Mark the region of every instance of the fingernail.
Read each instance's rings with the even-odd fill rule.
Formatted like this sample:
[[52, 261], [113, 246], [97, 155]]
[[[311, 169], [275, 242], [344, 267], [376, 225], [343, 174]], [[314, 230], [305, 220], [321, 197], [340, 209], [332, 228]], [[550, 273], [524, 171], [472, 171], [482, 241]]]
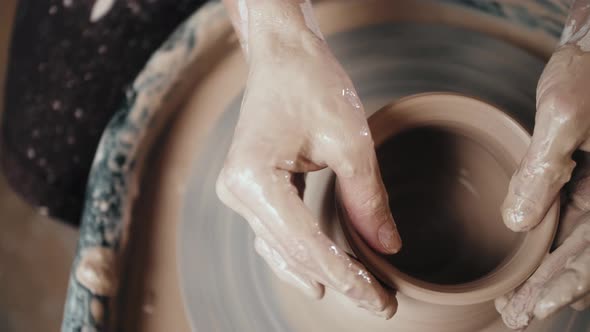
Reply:
[[518, 232], [526, 231], [532, 228], [536, 224], [532, 221], [537, 217], [537, 208], [533, 202], [521, 197], [516, 197], [512, 199], [507, 199], [502, 210], [503, 219], [506, 226], [513, 231]]
[[398, 253], [401, 248], [401, 239], [392, 221], [388, 221], [381, 226], [378, 230], [378, 237], [381, 244], [385, 250], [389, 253], [393, 254]]

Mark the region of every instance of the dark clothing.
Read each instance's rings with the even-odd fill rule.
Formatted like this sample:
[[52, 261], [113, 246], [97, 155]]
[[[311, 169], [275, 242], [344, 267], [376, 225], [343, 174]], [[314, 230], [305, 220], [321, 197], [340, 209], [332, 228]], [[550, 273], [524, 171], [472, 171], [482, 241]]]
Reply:
[[123, 101], [125, 90], [142, 68], [151, 54], [181, 22], [196, 10], [205, 0], [114, 0], [113, 6], [98, 20], [90, 22], [91, 11], [97, 0], [76, 1], [72, 0], [20, 0], [12, 38], [6, 82], [5, 105], [1, 130], [1, 160], [3, 170], [12, 188], [31, 204], [44, 209], [49, 215], [78, 225], [84, 197], [87, 177], [100, 136], [108, 121]]

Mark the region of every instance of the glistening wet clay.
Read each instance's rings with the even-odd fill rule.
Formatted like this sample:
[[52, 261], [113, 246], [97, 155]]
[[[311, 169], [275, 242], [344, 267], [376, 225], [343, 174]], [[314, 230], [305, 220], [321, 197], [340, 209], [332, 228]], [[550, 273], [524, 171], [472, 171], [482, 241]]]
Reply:
[[467, 305], [487, 302], [517, 287], [537, 268], [549, 249], [556, 228], [558, 216], [558, 202], [554, 203], [540, 226], [524, 234], [511, 234], [502, 221], [500, 207], [508, 189], [509, 180], [529, 145], [530, 136], [524, 128], [500, 110], [479, 100], [455, 94], [441, 93], [430, 93], [411, 96], [385, 106], [370, 117], [368, 122], [374, 139], [383, 179], [389, 195], [389, 201], [393, 216], [397, 223], [404, 245], [399, 253], [391, 256], [381, 255], [370, 249], [351, 225], [347, 212], [341, 208], [337, 209], [345, 234], [356, 256], [383, 282], [407, 296], [423, 302], [446, 305]]
[[448, 128], [426, 126], [407, 130], [385, 141], [377, 150], [382, 176], [390, 198], [389, 203], [405, 245], [398, 254], [387, 257], [388, 261], [401, 271], [415, 278], [437, 284], [452, 284], [469, 282], [484, 276], [498, 266], [518, 245], [520, 236], [503, 226], [499, 208], [507, 189], [511, 173], [508, 161], [497, 157], [484, 145], [472, 138]]

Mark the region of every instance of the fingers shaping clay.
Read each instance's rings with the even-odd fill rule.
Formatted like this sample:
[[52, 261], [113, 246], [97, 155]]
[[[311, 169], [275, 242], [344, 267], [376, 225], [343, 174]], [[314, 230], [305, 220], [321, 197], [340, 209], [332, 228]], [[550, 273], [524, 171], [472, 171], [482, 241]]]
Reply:
[[458, 95], [433, 93], [408, 97], [386, 106], [369, 118], [369, 124], [374, 138], [383, 179], [388, 191], [392, 213], [397, 223], [404, 246], [398, 254], [389, 256], [376, 254], [363, 242], [350, 224], [346, 213], [339, 211], [343, 227], [352, 248], [360, 260], [387, 285], [410, 297], [423, 302], [447, 305], [467, 305], [486, 302], [506, 293], [525, 281], [538, 266], [549, 249], [556, 230], [558, 218], [558, 202], [554, 203], [546, 217], [539, 227], [525, 234], [512, 233], [502, 222], [500, 207], [507, 190], [510, 177], [525, 152], [530, 140], [528, 133], [519, 124], [496, 108], [478, 100]]

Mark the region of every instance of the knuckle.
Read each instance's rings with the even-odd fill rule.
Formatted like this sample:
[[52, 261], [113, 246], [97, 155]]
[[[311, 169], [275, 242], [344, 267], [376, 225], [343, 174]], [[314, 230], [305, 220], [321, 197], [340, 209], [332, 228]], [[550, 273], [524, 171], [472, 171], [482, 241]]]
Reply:
[[361, 121], [358, 119], [347, 116], [340, 116], [336, 118], [330, 119], [330, 127], [326, 130], [327, 134], [337, 140], [341, 147], [353, 150], [363, 150], [369, 147], [373, 147], [373, 142], [369, 127], [363, 116]]
[[371, 193], [364, 196], [360, 196], [357, 214], [357, 217], [365, 217], [370, 216], [374, 217], [376, 223], [380, 223], [386, 219], [389, 211], [389, 206], [387, 194], [375, 193]]
[[366, 126], [361, 126], [361, 128], [355, 128], [348, 147], [350, 151], [354, 153], [358, 153], [365, 152], [369, 150], [374, 149], [374, 142], [371, 135], [368, 133], [368, 129], [366, 129]]
[[339, 163], [337, 167], [341, 176], [347, 177], [351, 177], [357, 174], [360, 170], [361, 165], [365, 165], [367, 160], [371, 159], [374, 152], [374, 142], [370, 136], [355, 135], [350, 137], [346, 137], [340, 140], [339, 150], [340, 154]]
[[276, 250], [272, 248], [270, 248], [268, 252], [264, 255], [260, 254], [265, 258], [266, 258], [267, 263], [271, 265], [275, 268], [281, 271], [286, 271], [290, 269], [290, 265], [286, 259]]
[[339, 177], [344, 178], [351, 178], [355, 176], [358, 172], [358, 166], [347, 158], [344, 158], [338, 165], [334, 167], [335, 172], [337, 173]]
[[536, 179], [545, 179], [546, 182], [553, 184], [562, 185], [566, 183], [570, 180], [572, 171], [576, 164], [571, 159], [563, 158], [563, 160], [555, 160], [552, 162], [547, 162], [543, 160], [529, 163], [523, 166], [519, 172], [521, 178], [522, 184], [530, 183]]
[[292, 239], [284, 241], [283, 245], [285, 246], [286, 255], [286, 259], [289, 263], [297, 269], [302, 269], [313, 268], [312, 255], [310, 254], [310, 250], [307, 245], [304, 241]]
[[217, 194], [219, 195], [228, 192], [238, 197], [242, 197], [245, 195], [251, 195], [253, 190], [253, 183], [257, 183], [261, 176], [260, 168], [253, 163], [243, 158], [237, 158], [233, 157], [227, 159], [225, 164], [219, 175], [216, 185]]
[[256, 251], [260, 256], [265, 257], [269, 256], [270, 251], [270, 247], [268, 245], [264, 240], [259, 237], [256, 237], [254, 241], [254, 247]]
[[229, 201], [229, 193], [228, 189], [226, 185], [226, 181], [224, 173], [224, 169], [222, 169], [216, 181], [216, 183], [215, 188], [217, 197], [225, 204], [228, 205]]
[[319, 132], [315, 133], [316, 143], [323, 148], [324, 151], [330, 154], [334, 154], [341, 159], [352, 159], [357, 155], [364, 154], [368, 151], [374, 150], [374, 142], [367, 123], [364, 117], [352, 118], [348, 115], [339, 115], [334, 117], [330, 116], [321, 122], [328, 125], [320, 127]]
[[579, 118], [581, 110], [577, 105], [576, 96], [568, 92], [561, 89], [552, 89], [547, 91], [540, 96], [539, 103], [539, 109], [547, 115], [553, 118], [556, 124], [565, 125], [574, 123]]
[[365, 199], [361, 201], [361, 206], [367, 209], [368, 210], [373, 210], [385, 207], [387, 203], [387, 196], [384, 192], [384, 194], [378, 193], [372, 193], [368, 195], [367, 194], [366, 199]]
[[369, 133], [363, 134], [361, 129], [354, 135], [349, 146], [349, 150], [356, 155], [361, 156], [368, 159], [371, 154], [374, 154], [375, 148], [374, 141], [372, 137]]
[[348, 264], [347, 273], [343, 276], [341, 280], [337, 281], [337, 287], [342, 294], [357, 301], [367, 301], [371, 302], [371, 307], [378, 311], [382, 311], [386, 307], [386, 302], [373, 290], [371, 286], [374, 282], [373, 278], [369, 272], [361, 265], [356, 262], [352, 261]]
[[342, 267], [331, 275], [331, 283], [335, 290], [344, 295], [348, 297], [357, 299], [360, 297], [358, 293], [359, 291], [359, 282], [354, 274], [354, 272], [350, 265], [347, 267]]

